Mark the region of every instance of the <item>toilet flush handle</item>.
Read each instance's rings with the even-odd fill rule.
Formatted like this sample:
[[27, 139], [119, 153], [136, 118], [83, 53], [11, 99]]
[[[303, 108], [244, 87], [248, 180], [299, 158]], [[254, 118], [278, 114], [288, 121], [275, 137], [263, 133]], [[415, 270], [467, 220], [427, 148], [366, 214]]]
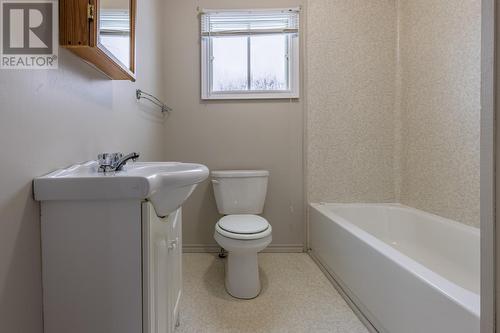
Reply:
[[213, 184], [219, 184], [219, 181], [214, 179], [211, 180]]

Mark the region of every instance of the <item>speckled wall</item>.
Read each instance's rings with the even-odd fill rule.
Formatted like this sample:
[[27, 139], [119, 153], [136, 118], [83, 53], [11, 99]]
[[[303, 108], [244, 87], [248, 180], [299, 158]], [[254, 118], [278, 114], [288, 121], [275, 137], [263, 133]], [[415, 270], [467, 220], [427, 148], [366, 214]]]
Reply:
[[373, 1], [365, 0], [312, 0], [308, 2], [307, 29], [307, 79], [307, 149], [308, 201], [347, 202], [391, 202], [395, 200], [394, 168], [394, 115], [396, 52], [396, 4], [394, 0]]
[[399, 0], [402, 92], [401, 113], [401, 202], [405, 204], [472, 225], [479, 226], [480, 194], [479, 190], [480, 110], [480, 82], [481, 0], [450, 1], [446, 0]]
[[308, 6], [307, 53], [307, 176], [309, 201], [346, 202], [398, 202], [475, 226], [479, 225], [480, 17], [481, 0], [448, 1], [444, 0], [389, 0], [371, 1], [365, 0], [345, 1], [309, 0]]

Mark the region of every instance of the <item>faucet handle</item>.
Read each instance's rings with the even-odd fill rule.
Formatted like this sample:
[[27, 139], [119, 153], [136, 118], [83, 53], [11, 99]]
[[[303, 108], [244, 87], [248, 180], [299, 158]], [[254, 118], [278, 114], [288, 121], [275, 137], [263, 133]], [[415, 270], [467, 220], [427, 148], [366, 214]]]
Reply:
[[98, 154], [97, 160], [99, 165], [99, 168], [104, 170], [107, 167], [113, 166], [115, 163], [123, 157], [123, 153], [117, 152], [119, 153], [102, 153]]
[[114, 164], [120, 160], [124, 155], [123, 153], [119, 152], [115, 153], [113, 153], [111, 157], [112, 163], [113, 164]]

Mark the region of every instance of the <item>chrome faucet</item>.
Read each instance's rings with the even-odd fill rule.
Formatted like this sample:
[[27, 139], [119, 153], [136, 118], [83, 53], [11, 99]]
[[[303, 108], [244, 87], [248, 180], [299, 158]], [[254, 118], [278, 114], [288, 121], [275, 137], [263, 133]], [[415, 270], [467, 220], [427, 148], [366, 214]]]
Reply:
[[139, 157], [139, 153], [134, 152], [124, 156], [123, 153], [102, 153], [98, 155], [98, 159], [99, 167], [98, 172], [111, 172], [118, 171], [122, 170], [124, 165], [130, 160], [136, 161]]

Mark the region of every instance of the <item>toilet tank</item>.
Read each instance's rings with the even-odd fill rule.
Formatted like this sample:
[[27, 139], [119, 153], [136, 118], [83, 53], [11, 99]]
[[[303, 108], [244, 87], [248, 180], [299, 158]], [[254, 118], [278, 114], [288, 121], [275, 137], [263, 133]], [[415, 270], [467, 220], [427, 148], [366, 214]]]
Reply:
[[262, 214], [267, 191], [267, 187], [269, 172], [265, 170], [222, 170], [220, 171], [212, 171], [211, 173], [214, 192], [218, 210], [222, 214], [226, 215], [231, 214]]

